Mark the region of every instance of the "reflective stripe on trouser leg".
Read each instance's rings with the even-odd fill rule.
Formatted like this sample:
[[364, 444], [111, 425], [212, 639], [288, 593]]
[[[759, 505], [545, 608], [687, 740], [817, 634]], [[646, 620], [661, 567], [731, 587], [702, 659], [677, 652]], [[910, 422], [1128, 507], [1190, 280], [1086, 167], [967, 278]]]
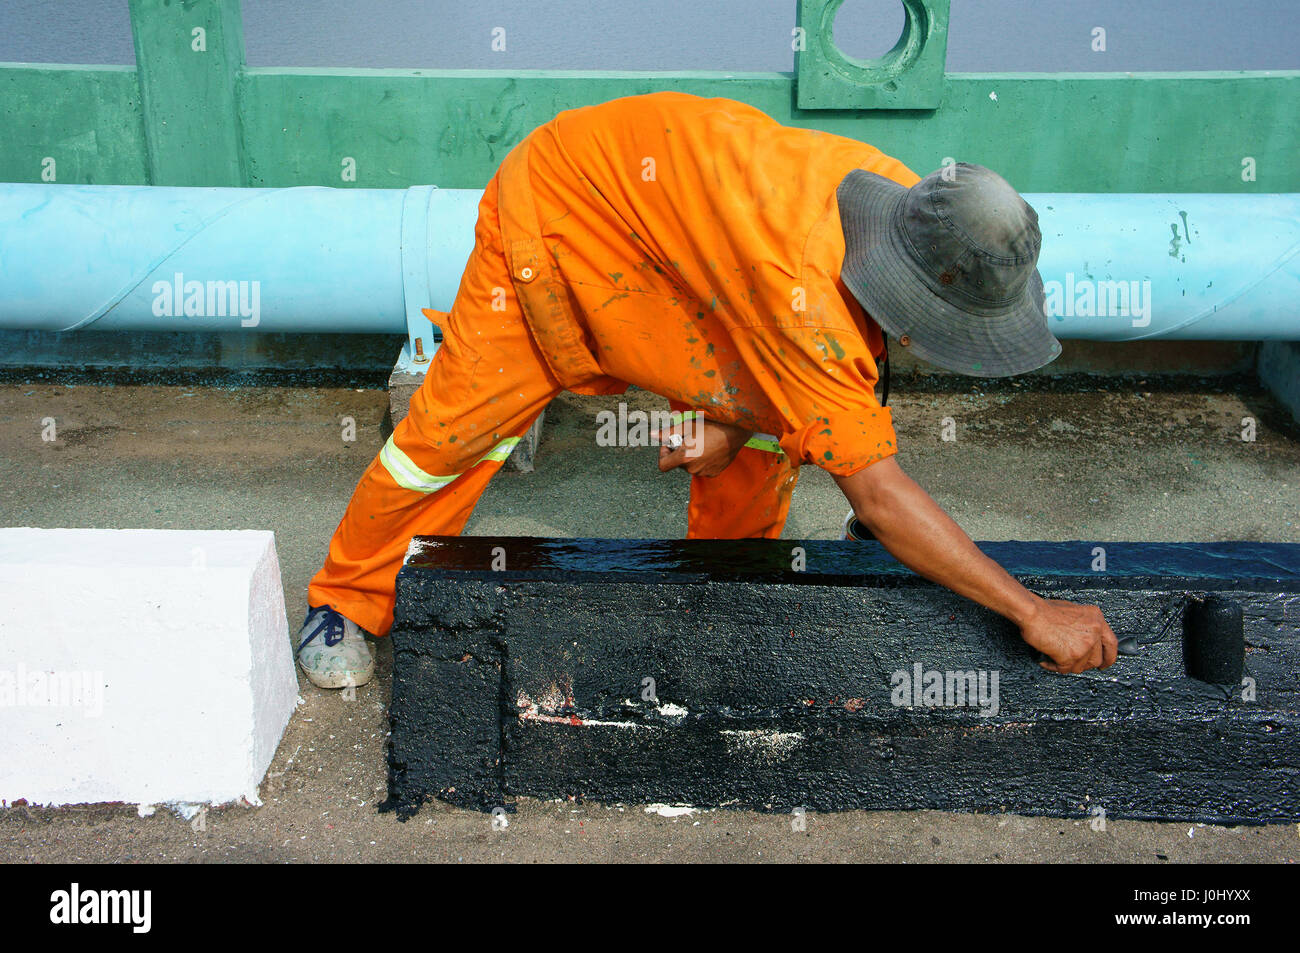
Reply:
[[[394, 434], [386, 443], [380, 453], [378, 459], [396, 483], [405, 489], [421, 493], [433, 493], [451, 484], [465, 472], [442, 476], [436, 476], [425, 472], [406, 454], [397, 445]], [[476, 461], [474, 466], [486, 462], [504, 462], [522, 437], [509, 437], [498, 442], [491, 450]]]
[[[454, 475], [436, 476], [419, 467], [397, 444], [411, 445], [413, 430], [404, 419], [384, 449], [375, 457], [358, 484], [344, 517], [330, 542], [327, 560], [308, 588], [310, 605], [329, 604], [374, 635], [385, 635], [391, 627], [396, 577], [413, 535], [459, 535], [481, 495], [509, 452], [509, 447], [495, 448]], [[390, 461], [396, 459], [408, 461], [396, 467]], [[521, 425], [525, 432], [532, 419]]]

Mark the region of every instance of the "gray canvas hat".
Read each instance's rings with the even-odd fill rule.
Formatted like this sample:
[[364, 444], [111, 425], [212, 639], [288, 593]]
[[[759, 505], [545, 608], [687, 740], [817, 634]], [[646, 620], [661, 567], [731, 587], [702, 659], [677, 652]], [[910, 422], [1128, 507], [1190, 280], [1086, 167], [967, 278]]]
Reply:
[[862, 306], [882, 328], [921, 359], [947, 369], [982, 378], [1020, 374], [1045, 365], [1059, 356], [1062, 347], [1048, 329], [1042, 280], [1036, 267], [1041, 241], [1037, 214], [1003, 178], [983, 166], [959, 163], [929, 175], [909, 189], [864, 169], [848, 173], [836, 191], [846, 245], [841, 277]]

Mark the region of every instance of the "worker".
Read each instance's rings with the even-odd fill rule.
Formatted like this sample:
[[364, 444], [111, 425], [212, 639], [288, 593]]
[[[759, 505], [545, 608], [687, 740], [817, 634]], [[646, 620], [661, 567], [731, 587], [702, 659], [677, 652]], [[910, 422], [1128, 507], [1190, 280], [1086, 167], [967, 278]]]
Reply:
[[364, 633], [383, 636], [392, 625], [396, 577], [413, 534], [459, 535], [487, 483], [550, 400], [564, 390], [590, 395], [622, 394], [630, 384], [662, 396], [693, 431], [688, 445], [660, 448], [660, 470], [683, 467], [690, 475], [689, 538], [780, 537], [800, 466], [813, 464], [831, 473], [861, 523], [906, 567], [1010, 619], [1053, 672], [1074, 673], [1114, 663], [1117, 640], [1097, 607], [1039, 598], [988, 557], [898, 464], [891, 413], [875, 394], [887, 341], [941, 368], [979, 377], [1014, 376], [1045, 365], [1061, 352], [1047, 325], [1037, 260], [1041, 239], [1035, 212], [1004, 179], [982, 166], [954, 163], [922, 179], [894, 158], [856, 140], [779, 124], [749, 104], [660, 92], [567, 111], [534, 131], [509, 153], [480, 199], [473, 249], [450, 312], [427, 311], [443, 338], [406, 415], [361, 478], [308, 593], [309, 610], [298, 640], [298, 663], [317, 687], [360, 685], [371, 679], [375, 663]]

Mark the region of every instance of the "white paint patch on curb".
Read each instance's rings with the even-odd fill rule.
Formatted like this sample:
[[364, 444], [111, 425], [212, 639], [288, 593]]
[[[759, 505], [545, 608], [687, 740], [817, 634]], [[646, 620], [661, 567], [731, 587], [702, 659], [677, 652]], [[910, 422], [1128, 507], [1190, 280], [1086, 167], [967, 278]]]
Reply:
[[[679, 721], [685, 718], [690, 712], [685, 707], [669, 702], [655, 704], [655, 711], [663, 717]], [[623, 707], [631, 709], [640, 709], [641, 705], [629, 698], [622, 701]]]
[[690, 816], [698, 812], [698, 808], [688, 805], [672, 805], [658, 803], [645, 806], [645, 814], [657, 814], [662, 817], [673, 818], [684, 816]]
[[[241, 799], [258, 804], [258, 789], [297, 701], [297, 684], [273, 533], [264, 531], [194, 531], [0, 528], [0, 804], [23, 799], [33, 804], [132, 802], [145, 811], [160, 803], [219, 804]], [[89, 682], [71, 676], [92, 673]]]
[[780, 760], [789, 756], [806, 738], [802, 732], [782, 732], [771, 729], [761, 729], [743, 730], [723, 729], [720, 733], [726, 738], [732, 750], [762, 756], [769, 760]]

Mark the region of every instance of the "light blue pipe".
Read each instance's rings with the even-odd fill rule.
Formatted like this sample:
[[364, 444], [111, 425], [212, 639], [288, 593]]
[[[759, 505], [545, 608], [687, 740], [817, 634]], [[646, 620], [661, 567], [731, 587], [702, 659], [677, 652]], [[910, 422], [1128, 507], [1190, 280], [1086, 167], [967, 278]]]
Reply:
[[[417, 340], [426, 356], [434, 350], [433, 330], [420, 308], [449, 309], [473, 241], [479, 191], [415, 187], [407, 190], [291, 189], [232, 189], [0, 184], [0, 328], [56, 330], [246, 330], [256, 332], [408, 332], [412, 354]], [[1038, 211], [1045, 242], [1040, 260], [1052, 329], [1061, 339], [1132, 340], [1148, 338], [1300, 341], [1300, 195], [1134, 194], [1053, 194], [1026, 195]]]
[[1044, 193], [1024, 196], [1039, 213], [1043, 242], [1039, 265], [1048, 293], [1049, 325], [1059, 338], [1119, 341], [1153, 338], [1252, 341], [1300, 339], [1300, 194], [1231, 195], [1227, 194], [1104, 194]]
[[479, 191], [416, 187], [401, 191], [321, 188], [246, 189], [0, 184], [0, 328], [51, 330], [164, 330], [286, 332], [410, 332], [412, 354], [417, 337], [426, 356], [434, 353], [434, 329], [420, 308], [449, 308], [472, 247]]

